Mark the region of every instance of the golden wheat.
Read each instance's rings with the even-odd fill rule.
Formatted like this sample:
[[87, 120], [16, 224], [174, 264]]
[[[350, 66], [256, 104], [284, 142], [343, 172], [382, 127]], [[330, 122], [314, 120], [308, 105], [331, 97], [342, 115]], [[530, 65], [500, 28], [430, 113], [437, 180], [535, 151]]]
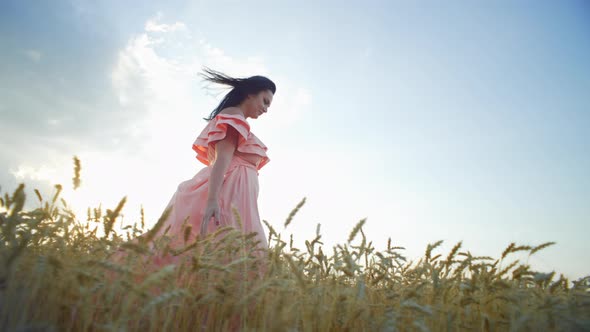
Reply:
[[[286, 243], [268, 221], [270, 247], [263, 256], [253, 234], [244, 234], [232, 227], [223, 227], [203, 238], [190, 239], [191, 225], [183, 226], [182, 247], [171, 247], [171, 237], [162, 229], [170, 210], [165, 211], [151, 230], [145, 230], [143, 211], [140, 222], [123, 227], [130, 238], [147, 232], [139, 241], [125, 241], [111, 226], [120, 218], [125, 198], [113, 209], [89, 208], [86, 222], [79, 221], [60, 197], [62, 186], [56, 186], [52, 199], [46, 202], [37, 190], [36, 195], [42, 206], [31, 211], [24, 210], [25, 194], [21, 184], [12, 195], [4, 194], [0, 202], [0, 330], [122, 331], [202, 330], [211, 331], [243, 330], [270, 331], [367, 331], [534, 330], [553, 331], [590, 329], [590, 276], [572, 282], [554, 272], [541, 272], [518, 260], [506, 264], [505, 259], [513, 252], [527, 252], [530, 256], [555, 243], [547, 242], [535, 246], [511, 244], [495, 259], [462, 251], [462, 242], [457, 243], [446, 256], [437, 251], [443, 241], [427, 245], [423, 257], [416, 262], [408, 261], [400, 252], [404, 247], [393, 246], [389, 238], [384, 251], [378, 251], [366, 237], [362, 229], [367, 219], [360, 220], [352, 230], [346, 242], [326, 250], [322, 244], [319, 223], [314, 238], [305, 242], [305, 250], [294, 247], [293, 234]], [[179, 258], [178, 264], [158, 267], [152, 262], [163, 254]], [[284, 225], [288, 226], [306, 199], [291, 212]], [[96, 227], [102, 223], [105, 235], [97, 236]], [[75, 178], [80, 176], [79, 161], [75, 162]], [[119, 252], [125, 252], [125, 259], [112, 259]]]

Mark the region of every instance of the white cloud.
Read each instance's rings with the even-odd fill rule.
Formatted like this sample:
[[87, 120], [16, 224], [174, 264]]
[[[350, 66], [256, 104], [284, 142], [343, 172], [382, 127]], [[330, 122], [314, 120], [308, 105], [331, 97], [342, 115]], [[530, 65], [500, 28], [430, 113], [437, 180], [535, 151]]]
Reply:
[[17, 180], [21, 180], [28, 179], [37, 180], [54, 181], [56, 174], [56, 169], [43, 165], [37, 168], [32, 167], [23, 165], [20, 165], [16, 170], [12, 170], [11, 173]]
[[257, 56], [250, 56], [243, 60], [229, 56], [221, 49], [212, 45], [203, 39], [199, 40], [199, 53], [202, 55], [203, 63], [209, 67], [216, 69], [216, 68], [230, 75], [241, 77], [253, 75], [269, 75], [269, 70], [265, 64], [265, 60], [261, 57]]
[[166, 24], [157, 24], [156, 22], [152, 21], [148, 21], [145, 27], [146, 31], [153, 32], [170, 32], [178, 30], [182, 30], [186, 29], [186, 27], [183, 23], [179, 22], [170, 25]]
[[156, 17], [147, 21], [145, 25], [145, 31], [150, 32], [173, 32], [179, 30], [186, 30], [187, 28], [185, 24], [181, 22], [176, 22], [172, 24], [168, 24], [160, 23], [162, 17], [162, 13], [158, 13]]
[[36, 50], [27, 50], [23, 52], [27, 58], [36, 63], [40, 62], [42, 55], [42, 53]]

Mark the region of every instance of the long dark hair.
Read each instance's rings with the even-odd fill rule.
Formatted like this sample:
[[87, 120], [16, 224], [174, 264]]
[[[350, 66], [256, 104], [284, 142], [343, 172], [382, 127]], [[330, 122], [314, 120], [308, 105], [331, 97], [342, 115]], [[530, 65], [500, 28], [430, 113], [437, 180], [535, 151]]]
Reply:
[[262, 76], [253, 76], [246, 78], [235, 78], [214, 70], [204, 67], [202, 75], [206, 81], [232, 87], [232, 90], [227, 93], [217, 107], [213, 110], [208, 118], [204, 119], [208, 121], [211, 120], [225, 108], [237, 106], [243, 102], [247, 97], [248, 95], [255, 94], [265, 90], [270, 90], [274, 95], [276, 92], [276, 84], [266, 77]]

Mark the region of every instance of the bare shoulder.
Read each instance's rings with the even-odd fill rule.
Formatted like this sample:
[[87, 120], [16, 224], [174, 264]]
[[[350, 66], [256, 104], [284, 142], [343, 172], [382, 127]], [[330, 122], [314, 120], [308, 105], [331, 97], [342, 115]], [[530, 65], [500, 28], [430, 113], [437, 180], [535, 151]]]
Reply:
[[243, 115], [243, 112], [237, 107], [227, 107], [220, 111], [219, 114], [236, 115]]

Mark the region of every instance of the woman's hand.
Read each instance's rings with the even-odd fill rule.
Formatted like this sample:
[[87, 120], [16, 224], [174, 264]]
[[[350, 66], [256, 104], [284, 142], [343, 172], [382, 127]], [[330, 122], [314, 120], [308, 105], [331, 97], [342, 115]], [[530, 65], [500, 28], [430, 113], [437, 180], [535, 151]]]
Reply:
[[209, 223], [213, 217], [216, 227], [220, 225], [220, 209], [219, 204], [215, 201], [209, 201], [207, 204], [201, 225], [200, 233], [203, 237], [206, 236]]

